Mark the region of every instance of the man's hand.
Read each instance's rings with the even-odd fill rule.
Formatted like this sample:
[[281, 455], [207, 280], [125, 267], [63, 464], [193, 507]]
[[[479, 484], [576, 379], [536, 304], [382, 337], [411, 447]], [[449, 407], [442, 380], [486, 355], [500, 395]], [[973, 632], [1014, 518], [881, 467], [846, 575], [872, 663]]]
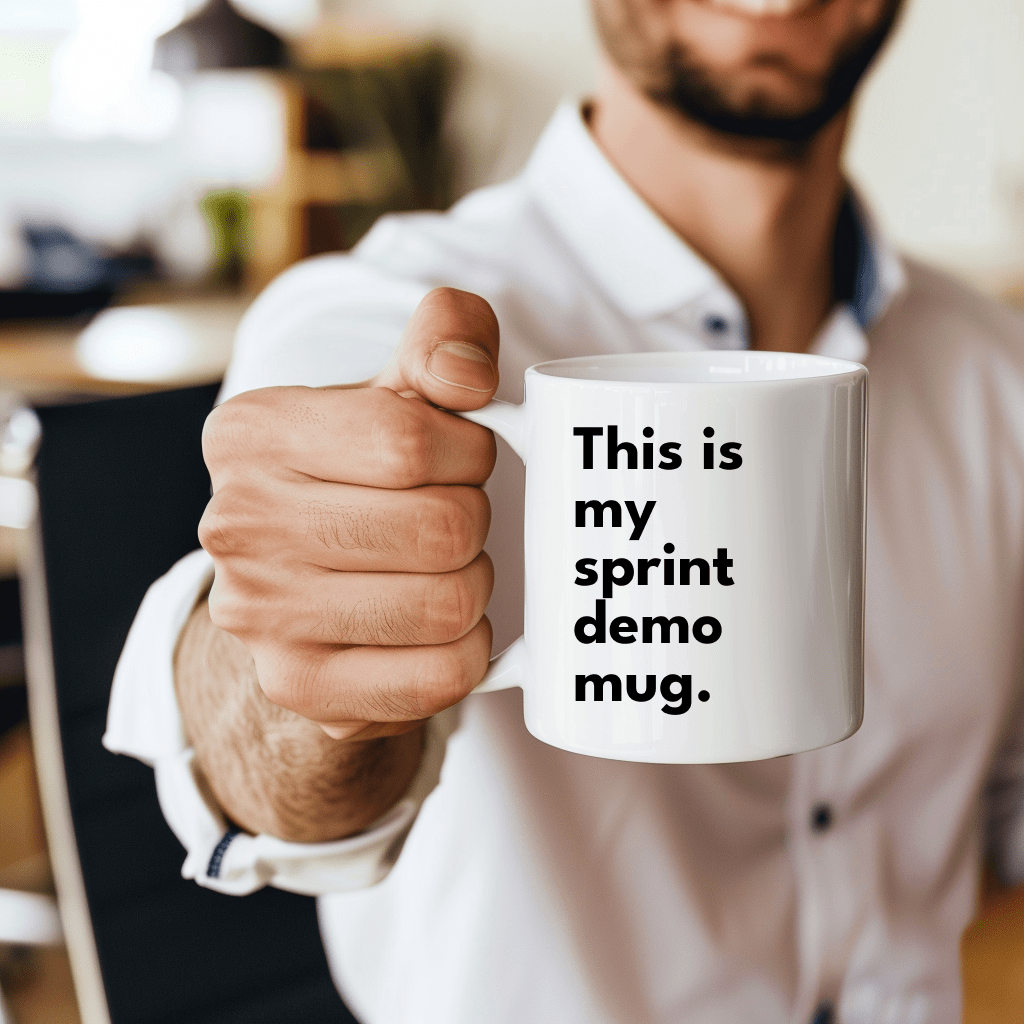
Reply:
[[[241, 394], [213, 411], [202, 440], [215, 491], [200, 526], [200, 541], [216, 562], [216, 579], [208, 600], [211, 623], [241, 640], [253, 658], [260, 688], [272, 704], [320, 725], [324, 733], [347, 746], [345, 772], [359, 774], [352, 752], [373, 747], [375, 763], [383, 761], [379, 738], [391, 736], [413, 775], [419, 754], [410, 759], [407, 733], [427, 718], [461, 700], [484, 676], [490, 652], [491, 628], [483, 614], [494, 582], [491, 561], [482, 550], [489, 524], [489, 503], [481, 488], [493, 468], [496, 444], [488, 430], [441, 410], [473, 410], [489, 402], [497, 386], [498, 325], [489, 305], [478, 296], [439, 288], [421, 302], [390, 365], [364, 386], [326, 389], [272, 388]], [[193, 737], [222, 713], [196, 714], [206, 698], [189, 697], [178, 682], [187, 725], [214, 790], [223, 802], [230, 785], [201, 753], [216, 748]], [[267, 728], [281, 716], [265, 714]], [[322, 751], [312, 759], [323, 768]]]
[[483, 616], [494, 583], [490, 559], [482, 551], [489, 524], [489, 505], [481, 487], [493, 468], [496, 444], [488, 430], [433, 407], [467, 410], [484, 406], [497, 388], [498, 326], [489, 305], [477, 296], [446, 289], [429, 293], [413, 316], [394, 361], [366, 387], [339, 389], [273, 388], [242, 394], [213, 411], [204, 432], [204, 452], [215, 491], [199, 529], [200, 541], [216, 563], [216, 580], [208, 602], [213, 623], [242, 640], [253, 655], [261, 687], [271, 701], [317, 722], [333, 737], [366, 739], [398, 733], [462, 699], [484, 675], [490, 651], [491, 628]]

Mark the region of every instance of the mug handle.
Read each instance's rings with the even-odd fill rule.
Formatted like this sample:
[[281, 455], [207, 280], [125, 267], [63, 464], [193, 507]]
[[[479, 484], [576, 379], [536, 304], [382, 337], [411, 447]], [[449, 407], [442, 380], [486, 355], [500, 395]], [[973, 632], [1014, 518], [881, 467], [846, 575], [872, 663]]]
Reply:
[[[518, 405], [493, 399], [488, 405], [479, 410], [460, 412], [454, 414], [492, 430], [506, 441], [525, 464], [526, 460], [528, 419], [525, 404]], [[521, 636], [503, 652], [492, 658], [483, 680], [474, 688], [473, 693], [488, 692], [525, 685], [527, 665], [525, 639]]]

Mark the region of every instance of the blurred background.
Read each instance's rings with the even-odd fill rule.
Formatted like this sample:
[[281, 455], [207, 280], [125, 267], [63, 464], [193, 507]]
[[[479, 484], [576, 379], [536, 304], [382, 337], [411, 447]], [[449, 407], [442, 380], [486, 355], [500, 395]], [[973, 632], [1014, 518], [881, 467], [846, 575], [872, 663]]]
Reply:
[[[37, 404], [215, 381], [228, 361], [235, 326], [254, 292], [302, 256], [350, 248], [380, 213], [390, 210], [444, 208], [469, 189], [515, 174], [560, 98], [587, 93], [596, 66], [596, 45], [585, 0], [186, 0], [0, 0], [0, 391], [20, 393]], [[860, 96], [848, 154], [849, 171], [899, 246], [1010, 302], [1024, 303], [1024, 10], [1018, 0], [910, 0], [901, 26]], [[51, 886], [26, 729], [17, 586], [10, 530], [0, 535], [0, 887], [44, 891]], [[1019, 908], [994, 898], [965, 944], [969, 1020], [991, 1020], [993, 992], [1024, 1007], [1024, 917]], [[59, 950], [21, 953], [0, 939], [0, 984], [18, 1021], [78, 1021], [70, 974]]]
[[[595, 43], [585, 0], [498, 2], [491, 0], [243, 0], [199, 4], [192, 0], [4, 0], [0, 7], [0, 281], [3, 316], [36, 312], [29, 291], [61, 292], [65, 309], [99, 303], [105, 291], [123, 298], [144, 281], [182, 290], [229, 286], [251, 291], [300, 255], [349, 247], [380, 210], [444, 206], [468, 189], [515, 174], [559, 98], [586, 92], [595, 67]], [[860, 98], [848, 166], [893, 237], [907, 250], [953, 270], [991, 293], [1013, 294], [1024, 280], [1024, 22], [1017, 0], [911, 0], [900, 30]]]

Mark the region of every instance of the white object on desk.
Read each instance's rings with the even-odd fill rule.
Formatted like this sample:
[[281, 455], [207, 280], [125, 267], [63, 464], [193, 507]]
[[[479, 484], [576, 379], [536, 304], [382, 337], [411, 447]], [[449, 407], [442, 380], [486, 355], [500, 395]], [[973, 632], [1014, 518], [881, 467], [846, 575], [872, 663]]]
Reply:
[[63, 941], [63, 934], [55, 900], [48, 895], [5, 889], [0, 889], [0, 942], [22, 945], [60, 945]]
[[76, 357], [85, 371], [97, 378], [121, 381], [176, 383], [216, 378], [222, 374], [230, 358], [234, 332], [246, 303], [241, 299], [220, 299], [167, 304], [117, 307], [102, 312], [86, 327], [76, 342]]

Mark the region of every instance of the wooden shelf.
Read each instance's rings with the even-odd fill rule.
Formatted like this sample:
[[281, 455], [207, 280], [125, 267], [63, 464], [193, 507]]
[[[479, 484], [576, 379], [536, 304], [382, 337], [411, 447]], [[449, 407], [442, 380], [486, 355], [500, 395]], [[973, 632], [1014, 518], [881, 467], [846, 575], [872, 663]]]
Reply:
[[437, 42], [329, 20], [292, 46], [294, 70], [267, 74], [279, 94], [283, 115], [283, 160], [278, 179], [248, 196], [251, 225], [250, 250], [243, 261], [246, 286], [256, 292], [301, 257], [348, 248], [376, 216], [389, 210], [446, 206], [446, 155], [441, 136], [442, 116], [453, 59]]

